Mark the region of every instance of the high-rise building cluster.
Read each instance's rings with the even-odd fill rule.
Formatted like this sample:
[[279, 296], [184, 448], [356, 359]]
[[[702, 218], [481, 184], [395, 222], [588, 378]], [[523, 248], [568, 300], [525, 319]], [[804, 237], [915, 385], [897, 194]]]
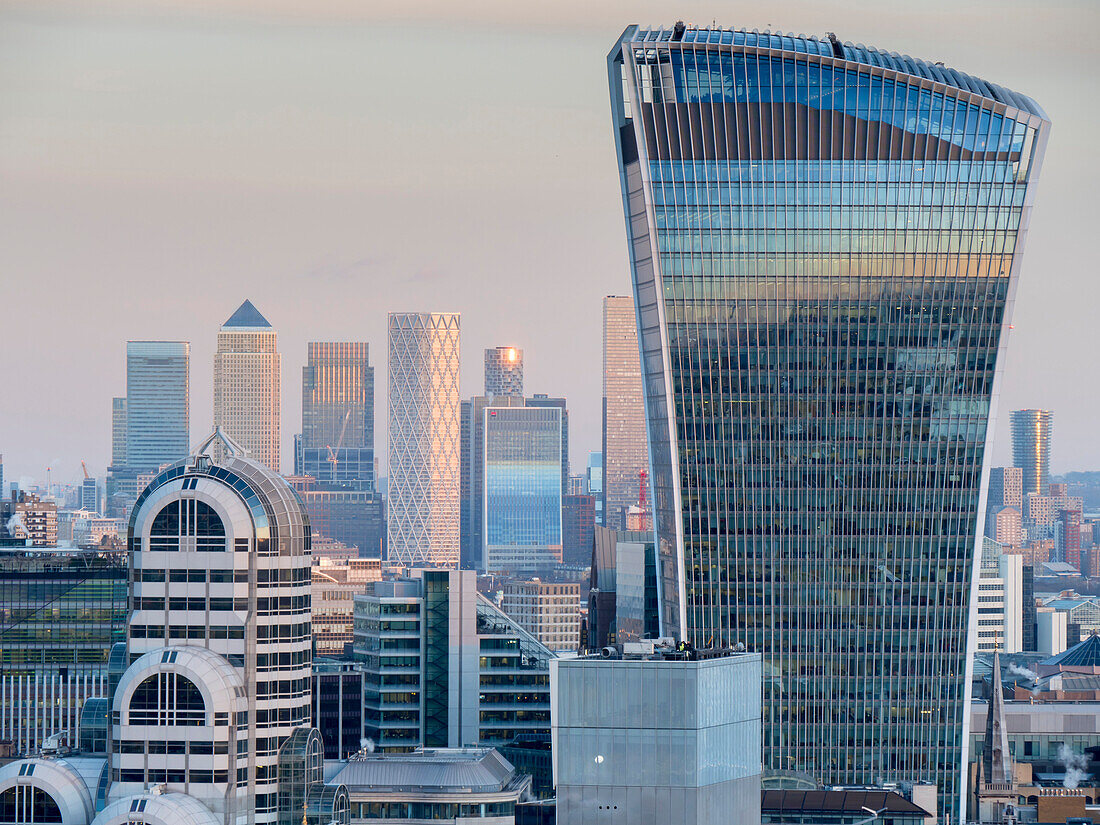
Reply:
[[1014, 466], [991, 468], [987, 493], [985, 536], [1000, 545], [1004, 553], [1022, 556], [1026, 564], [1041, 573], [1044, 569], [1088, 577], [1100, 577], [1100, 520], [1085, 516], [1083, 496], [1070, 494], [1068, 483], [1051, 480], [1050, 457], [1053, 434], [1053, 411], [1030, 409], [1011, 412], [1012, 441]]

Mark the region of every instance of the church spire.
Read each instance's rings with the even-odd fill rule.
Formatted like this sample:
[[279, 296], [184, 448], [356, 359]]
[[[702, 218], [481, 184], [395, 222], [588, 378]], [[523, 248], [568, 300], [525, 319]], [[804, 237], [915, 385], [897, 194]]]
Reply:
[[984, 782], [995, 784], [1013, 782], [1013, 770], [1008, 741], [999, 652], [995, 650], [992, 673], [992, 692], [987, 717], [985, 742], [983, 761]]

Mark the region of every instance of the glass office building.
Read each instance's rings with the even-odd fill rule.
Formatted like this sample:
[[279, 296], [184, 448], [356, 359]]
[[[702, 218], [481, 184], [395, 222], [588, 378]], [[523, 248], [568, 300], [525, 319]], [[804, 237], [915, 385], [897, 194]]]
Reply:
[[107, 661], [112, 645], [126, 639], [128, 573], [126, 553], [36, 548], [33, 552], [24, 548], [0, 551], [0, 740], [10, 740], [19, 754], [38, 748], [46, 737], [67, 730], [74, 738], [82, 704], [87, 698], [103, 695], [107, 679]]
[[414, 569], [410, 578], [375, 582], [369, 594], [354, 597], [354, 655], [364, 666], [363, 701], [363, 735], [372, 739], [380, 752], [410, 751], [417, 747], [459, 747], [473, 743], [496, 746], [508, 744], [521, 735], [548, 735], [550, 730], [549, 663], [556, 655], [477, 591], [477, 574], [473, 571]]
[[628, 509], [641, 503], [643, 482], [641, 475], [648, 463], [645, 410], [640, 366], [634, 299], [629, 296], [605, 296], [603, 303], [602, 477], [601, 483], [603, 523], [614, 529], [626, 529]]
[[156, 470], [163, 464], [176, 461], [186, 456], [189, 450], [189, 366], [190, 346], [188, 342], [157, 341], [128, 341], [127, 346], [127, 392], [125, 408], [126, 422], [126, 437], [125, 460], [127, 465], [136, 470]]
[[531, 571], [562, 561], [562, 409], [555, 407], [486, 407], [484, 411], [484, 559], [487, 570]]
[[936, 64], [827, 39], [687, 28], [628, 29], [609, 55], [609, 78], [636, 302], [649, 434], [664, 631], [704, 646], [742, 643], [764, 655], [764, 768], [807, 773], [828, 784], [922, 779], [937, 783], [944, 809], [958, 813], [966, 742], [967, 645], [988, 448], [1000, 353], [1049, 124], [1040, 107], [1020, 94]]
[[519, 348], [502, 346], [484, 350], [484, 395], [491, 397], [499, 396], [524, 397], [523, 367], [523, 350]]
[[310, 342], [302, 382], [302, 433], [295, 445], [295, 474], [313, 476], [327, 489], [374, 490], [374, 369], [369, 362], [369, 345], [364, 342]]
[[1014, 466], [1022, 469], [1022, 484], [1021, 493], [1024, 500], [1031, 492], [1041, 496], [1049, 495], [1051, 438], [1053, 433], [1053, 412], [1049, 410], [1035, 409], [1025, 409], [1011, 411], [1010, 418]]

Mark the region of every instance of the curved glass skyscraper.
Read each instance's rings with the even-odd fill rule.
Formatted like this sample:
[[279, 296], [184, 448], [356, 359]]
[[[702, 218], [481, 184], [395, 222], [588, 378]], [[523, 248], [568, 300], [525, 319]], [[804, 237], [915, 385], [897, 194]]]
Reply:
[[967, 729], [967, 644], [989, 429], [999, 357], [1049, 122], [1038, 105], [1022, 95], [936, 64], [827, 39], [683, 28], [627, 30], [609, 57], [610, 83], [635, 290], [646, 401], [665, 631], [704, 646], [744, 643], [765, 656], [765, 768], [804, 773], [827, 783], [935, 781], [946, 809], [958, 816]]

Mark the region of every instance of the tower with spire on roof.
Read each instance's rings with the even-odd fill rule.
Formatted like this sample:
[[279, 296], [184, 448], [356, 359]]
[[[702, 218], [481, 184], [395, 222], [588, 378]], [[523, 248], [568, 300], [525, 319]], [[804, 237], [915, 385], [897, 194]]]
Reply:
[[975, 807], [978, 815], [977, 820], [984, 823], [1012, 823], [1016, 821], [1015, 806], [1018, 798], [1014, 775], [1013, 761], [1009, 748], [999, 650], [994, 653], [991, 680], [991, 694], [989, 702], [986, 723], [984, 748], [978, 766], [978, 774], [975, 785]]
[[223, 325], [218, 333], [217, 348], [214, 360], [214, 424], [245, 449], [250, 456], [276, 472], [280, 472], [281, 417], [281, 357], [277, 350], [277, 334], [273, 327], [249, 300], [245, 300]]

